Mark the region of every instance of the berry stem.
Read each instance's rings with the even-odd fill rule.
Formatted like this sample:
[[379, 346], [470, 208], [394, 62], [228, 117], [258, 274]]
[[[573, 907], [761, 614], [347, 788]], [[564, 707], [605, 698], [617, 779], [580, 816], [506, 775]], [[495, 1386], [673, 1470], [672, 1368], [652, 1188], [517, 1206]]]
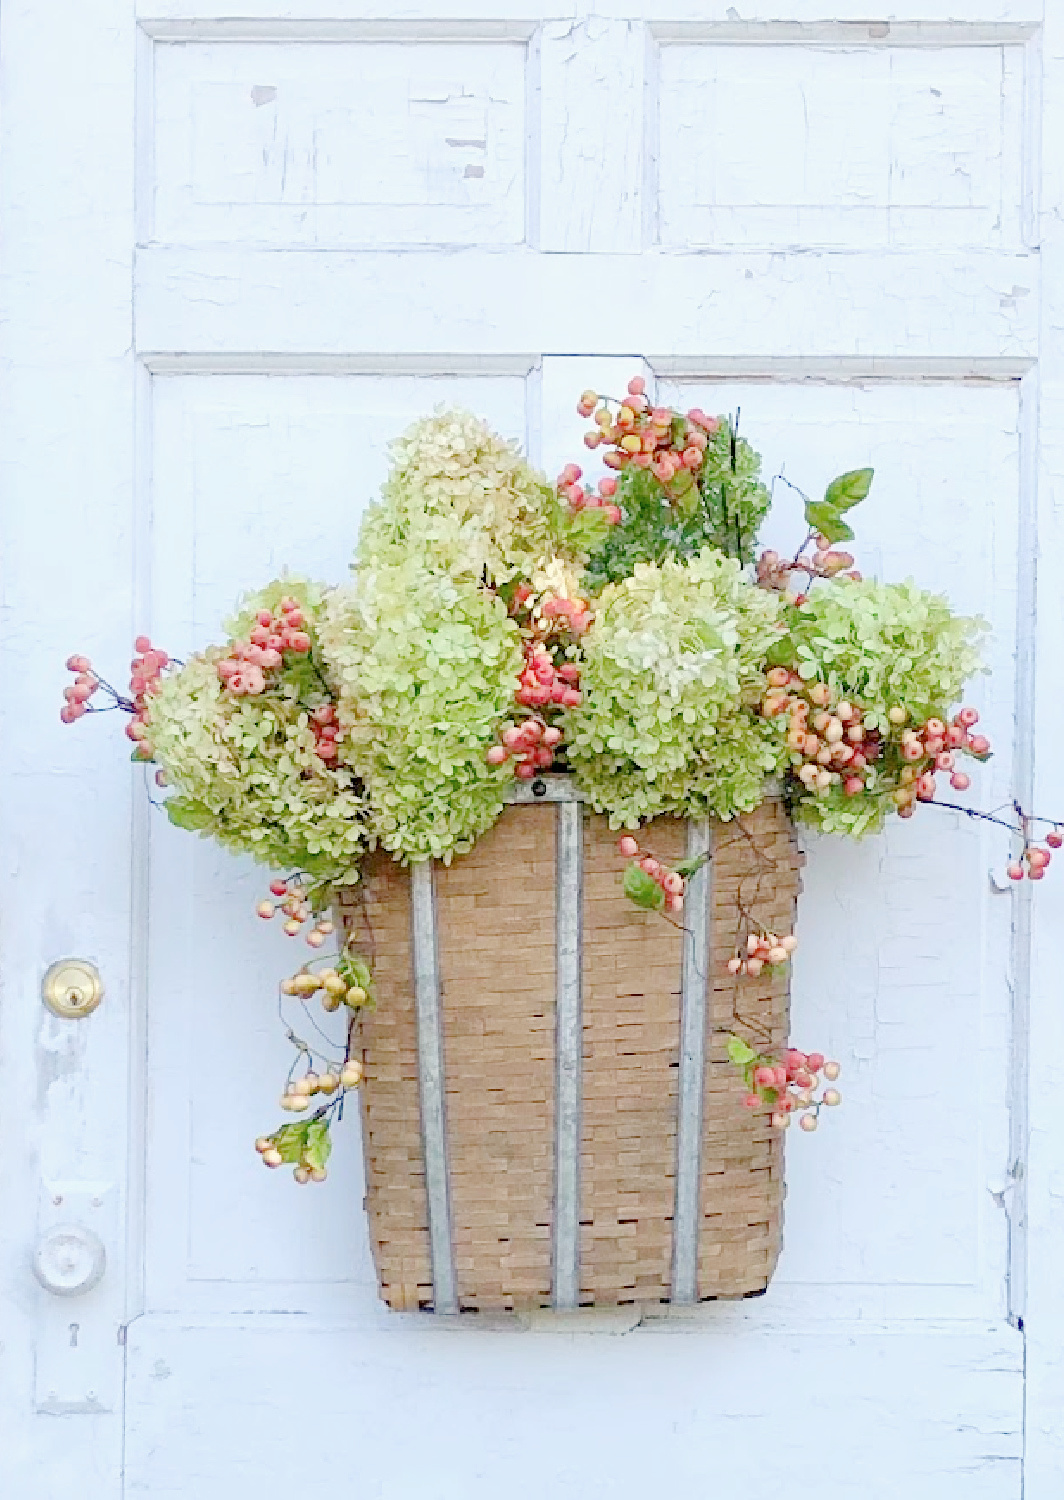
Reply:
[[1059, 828], [1064, 823], [1064, 819], [1053, 819], [1024, 813], [1017, 803], [1013, 805], [1020, 820], [1019, 824], [1013, 823], [994, 814], [935, 798], [924, 805], [960, 812], [970, 818], [990, 822], [1020, 836], [1027, 842], [1027, 830], [1032, 823], [1039, 823]]

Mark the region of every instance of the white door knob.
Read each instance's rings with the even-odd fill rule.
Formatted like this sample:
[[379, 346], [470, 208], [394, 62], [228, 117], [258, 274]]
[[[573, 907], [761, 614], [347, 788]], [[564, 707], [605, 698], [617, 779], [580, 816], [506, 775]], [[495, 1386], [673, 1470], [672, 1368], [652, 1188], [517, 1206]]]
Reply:
[[106, 1264], [105, 1245], [94, 1232], [80, 1225], [57, 1225], [43, 1234], [36, 1247], [33, 1258], [34, 1273], [41, 1286], [51, 1293], [62, 1296], [75, 1296], [85, 1293], [97, 1284], [103, 1276]]

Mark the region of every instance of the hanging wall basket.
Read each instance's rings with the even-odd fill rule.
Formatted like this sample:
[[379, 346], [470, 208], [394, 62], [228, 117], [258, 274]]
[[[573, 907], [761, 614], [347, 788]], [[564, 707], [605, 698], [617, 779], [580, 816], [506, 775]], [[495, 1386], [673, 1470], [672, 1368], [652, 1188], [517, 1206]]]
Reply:
[[362, 949], [372, 949], [378, 1006], [362, 1023], [365, 1075], [362, 1104], [369, 1223], [381, 1295], [390, 1308], [444, 1313], [702, 1300], [755, 1294], [767, 1287], [779, 1250], [782, 1196], [782, 1139], [764, 1114], [736, 1110], [734, 1072], [724, 1052], [738, 1002], [743, 1020], [775, 1047], [784, 1045], [788, 1024], [788, 971], [769, 971], [738, 989], [721, 962], [749, 920], [780, 932], [793, 927], [801, 859], [783, 804], [772, 797], [751, 814], [726, 824], [661, 819], [646, 830], [648, 843], [667, 861], [711, 850], [711, 858], [689, 882], [683, 925], [634, 907], [621, 892], [615, 839], [604, 818], [588, 812], [566, 776], [549, 776], [521, 788], [499, 822], [454, 864], [400, 867], [384, 856], [367, 862], [364, 885], [344, 894], [338, 916]]

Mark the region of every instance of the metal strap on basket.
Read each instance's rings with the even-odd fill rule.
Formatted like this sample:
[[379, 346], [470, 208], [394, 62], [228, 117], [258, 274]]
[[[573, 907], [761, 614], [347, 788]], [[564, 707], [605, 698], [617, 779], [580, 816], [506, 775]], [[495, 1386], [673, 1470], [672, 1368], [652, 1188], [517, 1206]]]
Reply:
[[412, 928], [421, 1124], [434, 1292], [434, 1310], [438, 1313], [458, 1313], [458, 1302], [450, 1202], [445, 1105], [445, 1083], [441, 1015], [441, 995], [436, 910], [432, 861], [420, 861], [411, 867]]
[[[680, 1047], [677, 1116], [677, 1142], [671, 1295], [672, 1303], [689, 1304], [698, 1301], [698, 1257], [701, 1212], [700, 1194], [706, 1048], [706, 1022], [709, 963], [709, 931], [712, 863], [707, 859], [687, 881], [685, 900], [685, 927], [681, 977]], [[711, 851], [711, 831], [708, 819], [689, 821], [687, 835], [687, 858], [696, 858]]]
[[581, 801], [560, 801], [557, 810], [556, 862], [556, 924], [555, 1165], [553, 1247], [553, 1305], [563, 1310], [579, 1306], [580, 1169], [583, 1039], [582, 1004], [583, 808]]
[[582, 1013], [584, 816], [582, 796], [569, 777], [554, 775], [515, 785], [506, 800], [523, 804], [543, 802], [556, 803], [555, 921], [555, 1117], [552, 1264], [552, 1305], [561, 1310], [579, 1306], [580, 1280], [580, 1168], [582, 1129], [583, 1017]]

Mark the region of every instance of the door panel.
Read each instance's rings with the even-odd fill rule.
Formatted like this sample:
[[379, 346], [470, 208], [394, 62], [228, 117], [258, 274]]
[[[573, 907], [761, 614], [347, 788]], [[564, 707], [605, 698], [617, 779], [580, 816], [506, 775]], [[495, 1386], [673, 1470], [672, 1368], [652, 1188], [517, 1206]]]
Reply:
[[1014, 190], [1023, 164], [1023, 45], [916, 47], [903, 44], [842, 51], [789, 45], [687, 44], [678, 40], [661, 48], [658, 194], [660, 243], [671, 248], [771, 245], [844, 248], [964, 245], [982, 247], [1021, 244], [1023, 207]]
[[[150, 1112], [147, 1166], [147, 1308], [154, 1310], [256, 1308], [346, 1306], [376, 1301], [362, 1201], [363, 1190], [357, 1110], [343, 1124], [349, 1149], [334, 1156], [327, 1193], [295, 1193], [295, 1184], [249, 1167], [248, 1144], [277, 1121], [279, 1095], [292, 1058], [285, 1022], [314, 1043], [313, 1012], [289, 1000], [279, 1016], [277, 981], [302, 961], [302, 948], [254, 915], [271, 874], [170, 828], [163, 816], [150, 821], [151, 946], [148, 979]], [[288, 570], [328, 582], [342, 582], [351, 559], [361, 514], [387, 473], [387, 444], [419, 416], [443, 403], [476, 409], [506, 435], [526, 442], [527, 382], [519, 377], [452, 378], [367, 376], [173, 376], [155, 378], [152, 407], [152, 639], [169, 641], [176, 656], [215, 640], [238, 595]]]
[[[788, 1140], [788, 1195], [781, 1283], [834, 1284], [847, 1299], [862, 1283], [925, 1306], [1003, 1315], [1007, 1224], [986, 1189], [1006, 1153], [1010, 900], [994, 893], [989, 870], [1001, 868], [1007, 846], [997, 831], [951, 812], [928, 809], [910, 824], [895, 822], [882, 837], [859, 842], [806, 834], [809, 856], [801, 898], [793, 1025], [796, 1043], [844, 1056], [847, 1112], [809, 1154], [801, 1139]], [[675, 404], [740, 414], [740, 428], [761, 451], [776, 500], [765, 542], [791, 552], [802, 534], [801, 501], [780, 475], [814, 496], [842, 469], [868, 464], [876, 469], [871, 495], [853, 515], [858, 565], [871, 574], [945, 592], [956, 609], [985, 618], [993, 629], [985, 654], [992, 675], [974, 680], [970, 694], [998, 753], [975, 777], [967, 805], [991, 807], [1008, 798], [1013, 779], [1013, 691], [1020, 470], [1019, 393], [1016, 385], [741, 385], [672, 380], [661, 389]]]
[[165, 241], [374, 248], [431, 243], [497, 245], [520, 243], [525, 237], [526, 48], [522, 42], [385, 42], [255, 41], [249, 39], [158, 47], [154, 75], [154, 215], [150, 236]]

